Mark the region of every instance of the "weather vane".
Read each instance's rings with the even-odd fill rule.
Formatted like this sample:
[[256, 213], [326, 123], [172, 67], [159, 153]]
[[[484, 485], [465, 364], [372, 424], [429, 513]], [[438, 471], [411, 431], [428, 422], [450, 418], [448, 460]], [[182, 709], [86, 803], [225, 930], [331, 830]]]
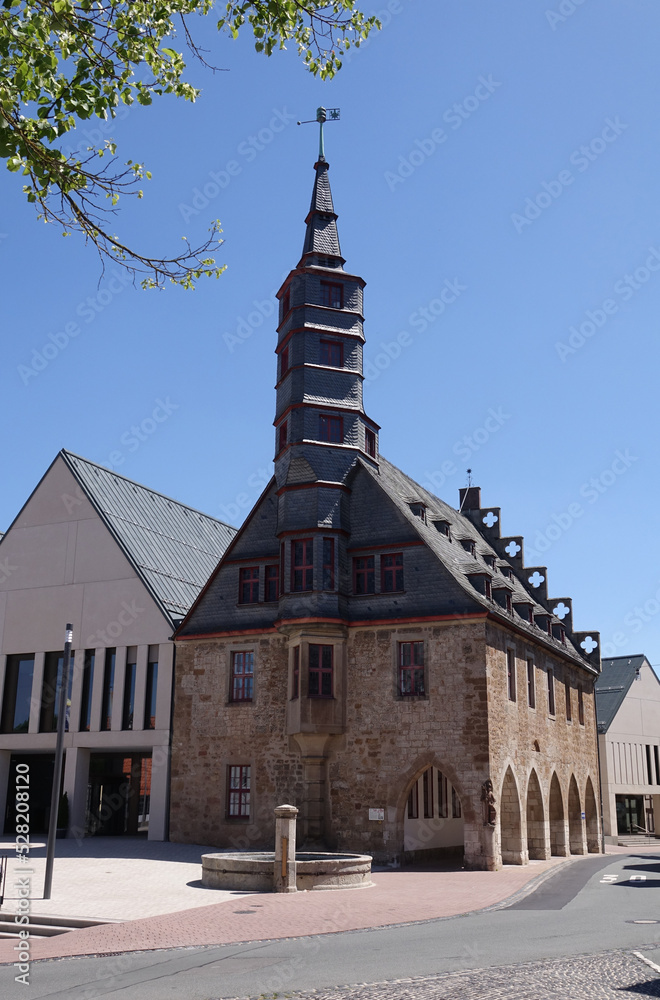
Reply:
[[317, 122], [320, 126], [319, 143], [319, 160], [325, 160], [324, 149], [324, 141], [323, 126], [326, 121], [336, 121], [340, 120], [340, 108], [327, 109], [320, 106], [317, 110], [315, 119], [302, 122], [298, 120], [297, 125]]

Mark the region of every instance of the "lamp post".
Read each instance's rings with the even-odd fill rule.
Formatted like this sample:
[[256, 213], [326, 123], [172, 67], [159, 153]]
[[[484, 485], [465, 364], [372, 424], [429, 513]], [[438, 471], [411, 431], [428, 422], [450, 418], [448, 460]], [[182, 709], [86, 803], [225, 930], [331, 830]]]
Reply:
[[66, 711], [71, 652], [73, 638], [72, 625], [67, 623], [66, 627], [61, 684], [59, 693], [57, 735], [49, 822], [44, 889], [44, 899], [51, 899], [52, 875], [58, 812], [64, 748], [63, 746], [66, 721]]

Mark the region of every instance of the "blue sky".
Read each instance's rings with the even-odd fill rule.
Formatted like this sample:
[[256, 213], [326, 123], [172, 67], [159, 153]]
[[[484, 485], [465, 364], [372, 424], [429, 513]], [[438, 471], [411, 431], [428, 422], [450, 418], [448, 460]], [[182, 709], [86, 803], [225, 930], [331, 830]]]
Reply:
[[275, 290], [300, 257], [317, 145], [317, 127], [295, 123], [313, 117], [318, 105], [341, 108], [341, 121], [326, 127], [326, 151], [346, 266], [366, 279], [365, 409], [381, 426], [382, 453], [454, 506], [469, 466], [486, 506], [501, 506], [503, 533], [525, 536], [527, 564], [548, 566], [549, 594], [573, 597], [575, 628], [601, 630], [604, 655], [644, 652], [660, 665], [660, 539], [654, 509], [641, 506], [658, 491], [657, 335], [660, 310], [660, 194], [657, 44], [660, 10], [651, 0], [511, 0], [505, 5], [463, 0], [393, 0], [364, 10], [379, 13], [385, 26], [328, 84], [311, 78], [292, 50], [267, 59], [255, 53], [248, 33], [234, 43], [201, 18], [194, 26], [211, 62], [228, 70], [214, 75], [191, 62], [189, 77], [204, 90], [194, 106], [167, 97], [150, 108], [132, 108], [112, 124], [90, 121], [81, 128], [81, 143], [114, 137], [120, 159], [143, 160], [154, 175], [141, 202], [126, 198], [115, 225], [118, 235], [152, 254], [177, 252], [182, 235], [201, 243], [212, 220], [220, 217], [226, 238], [218, 259], [229, 266], [221, 279], [201, 282], [196, 291], [142, 292], [109, 272], [99, 286], [100, 263], [91, 249], [36, 220], [15, 174], [1, 174], [0, 257], [3, 271], [3, 488], [0, 500], [0, 530], [7, 527], [59, 449], [66, 448], [233, 524], [242, 522], [271, 473], [274, 441]]

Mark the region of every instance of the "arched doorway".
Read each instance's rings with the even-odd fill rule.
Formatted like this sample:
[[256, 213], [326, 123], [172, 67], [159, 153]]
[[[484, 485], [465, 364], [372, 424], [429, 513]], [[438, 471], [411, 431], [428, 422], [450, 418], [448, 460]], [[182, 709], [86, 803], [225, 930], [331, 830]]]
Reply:
[[504, 778], [500, 800], [500, 835], [502, 859], [503, 863], [518, 864], [524, 864], [527, 859], [526, 852], [523, 848], [520, 801], [517, 786], [510, 766], [508, 767]]
[[572, 775], [569, 784], [568, 807], [569, 831], [569, 841], [571, 854], [576, 854], [580, 855], [585, 853], [582, 818], [582, 812], [578, 787], [574, 775]]
[[598, 816], [594, 791], [590, 777], [588, 777], [586, 783], [585, 798], [585, 812], [587, 844], [587, 849], [589, 853], [600, 853], [600, 845], [598, 825]]
[[527, 848], [529, 859], [546, 860], [550, 854], [549, 846], [547, 842], [547, 828], [540, 784], [535, 770], [532, 770], [528, 784], [526, 810], [527, 832]]
[[569, 852], [566, 837], [566, 826], [563, 799], [559, 782], [556, 773], [553, 773], [550, 789], [549, 809], [550, 843], [551, 855], [565, 857]]
[[458, 792], [444, 773], [434, 766], [429, 766], [414, 779], [410, 787], [404, 808], [404, 863], [409, 864], [438, 861], [453, 856], [459, 860], [463, 857], [464, 839], [464, 825], [462, 804]]

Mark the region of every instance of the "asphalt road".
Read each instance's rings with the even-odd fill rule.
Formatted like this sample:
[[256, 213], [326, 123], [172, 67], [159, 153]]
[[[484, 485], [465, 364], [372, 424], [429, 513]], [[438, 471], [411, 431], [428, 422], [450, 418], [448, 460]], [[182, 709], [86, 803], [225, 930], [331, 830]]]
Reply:
[[[28, 986], [14, 983], [14, 968], [0, 967], [0, 996], [5, 1000], [21, 997], [25, 1000], [93, 1000], [98, 997], [116, 1000], [208, 1000], [212, 998], [278, 998], [315, 991], [314, 1000], [378, 998], [452, 1000], [456, 997], [520, 998], [566, 1000], [591, 997], [660, 996], [660, 855], [585, 858], [558, 872], [533, 893], [505, 907], [466, 916], [380, 929], [240, 945], [181, 949], [103, 957], [34, 962]], [[658, 970], [643, 962], [636, 951], [658, 966]]]

